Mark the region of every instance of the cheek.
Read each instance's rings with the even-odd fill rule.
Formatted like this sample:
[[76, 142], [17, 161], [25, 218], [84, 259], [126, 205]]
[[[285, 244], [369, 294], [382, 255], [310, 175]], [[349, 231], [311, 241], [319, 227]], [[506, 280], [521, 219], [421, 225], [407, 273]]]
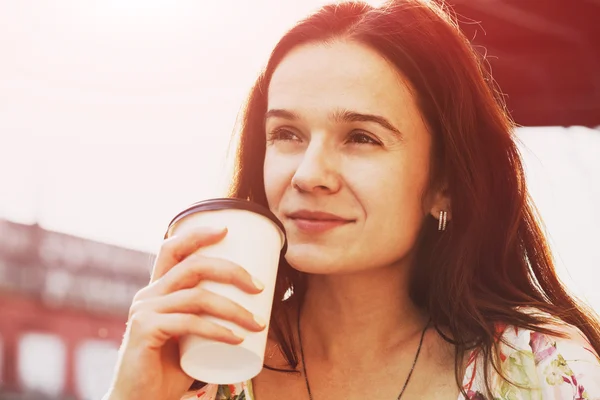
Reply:
[[265, 191], [269, 207], [274, 210], [278, 210], [279, 203], [285, 192], [286, 188], [290, 186], [294, 171], [293, 167], [289, 159], [284, 158], [267, 149], [263, 169]]
[[425, 215], [423, 204], [422, 195], [426, 180], [422, 173], [409, 172], [400, 168], [388, 166], [385, 174], [381, 173], [368, 179], [363, 178], [360, 196], [363, 197], [360, 201], [364, 208], [366, 213], [364, 232], [365, 247], [373, 247], [379, 249], [386, 249], [371, 257], [384, 264], [393, 262], [406, 256], [415, 246]]
[[364, 207], [367, 215], [384, 223], [394, 220], [397, 224], [401, 218], [403, 224], [413, 224], [419, 222], [426, 213], [423, 201], [423, 197], [427, 187], [429, 174], [427, 159], [416, 159], [396, 154], [379, 163], [365, 163], [352, 171], [348, 178], [349, 185]]

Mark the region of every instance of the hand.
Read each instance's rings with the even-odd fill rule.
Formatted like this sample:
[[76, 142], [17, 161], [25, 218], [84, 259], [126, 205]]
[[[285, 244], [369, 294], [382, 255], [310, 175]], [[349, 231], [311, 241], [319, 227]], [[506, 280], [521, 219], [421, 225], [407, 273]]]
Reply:
[[114, 378], [108, 398], [112, 400], [179, 400], [194, 381], [181, 370], [179, 363], [178, 337], [191, 334], [231, 344], [238, 344], [244, 341], [230, 330], [207, 320], [204, 316], [212, 316], [231, 321], [250, 331], [259, 332], [265, 328], [264, 324], [259, 324], [251, 313], [235, 302], [198, 287], [199, 282], [206, 280], [231, 284], [251, 294], [261, 293], [263, 285], [252, 278], [245, 269], [227, 260], [202, 256], [197, 250], [220, 241], [227, 233], [226, 229], [201, 228], [193, 231], [175, 235], [163, 242], [154, 266], [150, 284], [137, 293], [130, 308], [126, 331], [120, 351]]

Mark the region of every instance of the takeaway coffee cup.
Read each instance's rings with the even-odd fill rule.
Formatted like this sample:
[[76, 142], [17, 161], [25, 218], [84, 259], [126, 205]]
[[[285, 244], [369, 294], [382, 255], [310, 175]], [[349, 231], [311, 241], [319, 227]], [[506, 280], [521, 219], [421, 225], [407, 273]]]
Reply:
[[[228, 227], [228, 233], [222, 241], [200, 249], [199, 253], [211, 257], [227, 259], [240, 265], [265, 285], [265, 289], [259, 294], [249, 294], [232, 285], [208, 281], [201, 282], [200, 287], [235, 301], [268, 323], [270, 318], [277, 272], [280, 258], [285, 253], [286, 239], [283, 225], [268, 209], [255, 203], [240, 199], [222, 198], [202, 201], [192, 205], [177, 215], [170, 223], [165, 238], [197, 227]], [[186, 374], [202, 382], [218, 384], [231, 384], [246, 381], [256, 376], [262, 370], [267, 339], [268, 326], [261, 332], [250, 332], [231, 322], [213, 317], [207, 317], [212, 321], [241, 334], [246, 338], [240, 345], [232, 345], [191, 335], [180, 338], [180, 365]]]

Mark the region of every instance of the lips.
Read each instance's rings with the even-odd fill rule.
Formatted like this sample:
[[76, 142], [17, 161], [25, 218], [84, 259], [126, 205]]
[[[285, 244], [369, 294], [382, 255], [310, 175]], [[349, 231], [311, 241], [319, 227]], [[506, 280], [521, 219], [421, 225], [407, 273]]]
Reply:
[[301, 210], [288, 214], [287, 213], [288, 218], [294, 219], [298, 219], [320, 221], [335, 221], [352, 222], [352, 220], [344, 218], [334, 214], [320, 211]]
[[295, 225], [300, 231], [313, 234], [320, 233], [354, 222], [354, 220], [344, 218], [335, 214], [320, 211], [300, 210], [295, 212], [287, 214], [286, 215]]

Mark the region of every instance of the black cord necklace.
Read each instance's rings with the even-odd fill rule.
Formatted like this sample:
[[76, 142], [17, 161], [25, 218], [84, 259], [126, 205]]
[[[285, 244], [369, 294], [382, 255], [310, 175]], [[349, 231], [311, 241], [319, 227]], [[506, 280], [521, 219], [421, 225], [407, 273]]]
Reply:
[[[297, 329], [298, 339], [302, 361], [303, 372], [305, 380], [306, 387], [308, 394], [309, 400], [313, 400], [311, 391], [307, 375], [305, 359], [302, 342], [300, 324], [300, 304], [298, 308], [297, 319]], [[419, 345], [411, 368], [400, 392], [396, 400], [400, 400], [405, 391], [413, 372], [420, 354], [425, 334], [426, 331], [429, 325], [429, 321], [425, 326], [421, 334]]]

